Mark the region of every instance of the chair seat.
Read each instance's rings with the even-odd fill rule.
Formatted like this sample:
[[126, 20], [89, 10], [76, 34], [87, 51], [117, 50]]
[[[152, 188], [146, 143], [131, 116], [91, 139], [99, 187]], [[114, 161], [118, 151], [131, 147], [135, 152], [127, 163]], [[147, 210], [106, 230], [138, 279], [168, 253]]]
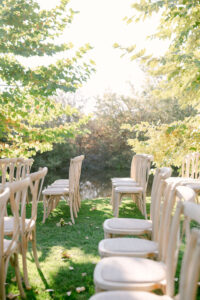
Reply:
[[100, 289], [105, 290], [124, 289], [129, 290], [140, 289], [141, 286], [144, 291], [144, 285], [147, 291], [153, 284], [159, 284], [166, 279], [166, 265], [161, 262], [155, 261], [148, 259], [144, 258], [128, 257], [117, 257], [107, 257], [102, 259], [97, 265], [94, 271], [94, 282]]
[[128, 185], [130, 186], [117, 186], [114, 190], [116, 191], [114, 192], [123, 193], [139, 193], [143, 192], [143, 188], [139, 186], [134, 186]]
[[123, 299], [130, 300], [172, 300], [174, 299], [170, 297], [165, 295], [162, 296], [147, 292], [143, 292], [137, 291], [139, 292], [131, 291], [109, 291], [105, 292], [102, 292], [95, 295], [90, 298], [90, 300], [125, 300]]
[[126, 180], [122, 181], [116, 181], [112, 183], [113, 187], [122, 186], [139, 186], [139, 184], [135, 182], [129, 181], [124, 181]]
[[54, 180], [53, 185], [55, 184], [68, 185], [69, 185], [69, 179], [60, 179], [55, 181]]
[[137, 182], [133, 179], [129, 177], [126, 177], [122, 178], [112, 178], [111, 181], [112, 183], [117, 182], [130, 182], [135, 183]]
[[[13, 233], [14, 221], [14, 217], [4, 217], [4, 233], [8, 235], [11, 235]], [[32, 219], [31, 224], [30, 221], [30, 219], [25, 219], [25, 224], [26, 228], [29, 226], [29, 230], [33, 230], [32, 229], [35, 225], [35, 221], [33, 220]], [[29, 224], [30, 223], [30, 226]]]
[[53, 187], [49, 186], [48, 188], [43, 190], [42, 193], [44, 195], [50, 195], [48, 196], [55, 195], [59, 195], [57, 196], [67, 194], [69, 193], [69, 188], [57, 187]]
[[127, 218], [112, 218], [104, 221], [103, 226], [105, 232], [115, 234], [141, 234], [148, 233], [152, 231], [152, 221], [150, 220], [139, 219]]
[[116, 256], [120, 256], [139, 257], [147, 257], [154, 254], [157, 254], [158, 250], [158, 245], [156, 242], [144, 239], [136, 238], [112, 238], [110, 239], [105, 239], [100, 241], [99, 246], [99, 253], [101, 257]]
[[[4, 246], [4, 254], [6, 252], [12, 241], [10, 240], [5, 239], [3, 240]], [[18, 248], [18, 244], [15, 242], [13, 242], [13, 243], [10, 250], [8, 251], [14, 252], [16, 248], [17, 249]]]

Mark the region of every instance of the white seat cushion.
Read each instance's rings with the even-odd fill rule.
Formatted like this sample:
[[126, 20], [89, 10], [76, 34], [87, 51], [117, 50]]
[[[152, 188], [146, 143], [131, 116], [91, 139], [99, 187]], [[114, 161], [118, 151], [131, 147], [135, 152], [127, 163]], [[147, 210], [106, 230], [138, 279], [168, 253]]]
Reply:
[[113, 187], [122, 186], [139, 186], [139, 184], [135, 182], [129, 181], [116, 181], [112, 183]]
[[68, 194], [69, 192], [69, 188], [57, 187], [53, 187], [49, 186], [48, 188], [43, 190], [42, 193], [44, 195], [59, 195]]
[[139, 186], [134, 186], [128, 185], [130, 186], [118, 186], [114, 189], [116, 192], [123, 193], [139, 193], [143, 192], [143, 188]]
[[[3, 245], [4, 248], [4, 254], [6, 252], [12, 241], [10, 240], [5, 239], [3, 240], [4, 246]], [[10, 251], [12, 252], [16, 251], [14, 250], [17, 249], [18, 246], [16, 242], [13, 242], [12, 246], [11, 247]]]
[[172, 300], [174, 299], [168, 296], [161, 296], [151, 293], [147, 292], [143, 292], [137, 291], [139, 292], [129, 291], [108, 291], [106, 292], [102, 292], [95, 295], [90, 298], [90, 300], [125, 300], [123, 299], [130, 300]]
[[127, 289], [131, 290], [137, 287], [146, 285], [149, 286], [152, 284], [159, 283], [166, 279], [166, 265], [161, 262], [155, 261], [149, 259], [132, 257], [118, 257], [113, 256], [104, 258], [96, 265], [94, 272], [94, 281], [98, 288], [105, 290], [114, 289]]
[[99, 242], [99, 253], [101, 257], [112, 256], [119, 256], [146, 257], [152, 254], [157, 254], [158, 246], [156, 242], [144, 239], [134, 238], [114, 238], [110, 239], [105, 239]]
[[[4, 217], [4, 233], [8, 235], [11, 235], [13, 231], [14, 223], [14, 217]], [[27, 229], [28, 224], [29, 226], [29, 229], [31, 229], [35, 226], [35, 222], [33, 219], [30, 224], [30, 226], [29, 223], [30, 221], [30, 219], [25, 219], [25, 225]]]
[[152, 221], [150, 220], [137, 219], [127, 218], [113, 218], [105, 220], [105, 221], [103, 225], [104, 231], [109, 233], [118, 234], [135, 234], [143, 232], [151, 232], [152, 228]]
[[69, 184], [69, 179], [60, 179], [55, 181], [54, 180], [53, 184]]

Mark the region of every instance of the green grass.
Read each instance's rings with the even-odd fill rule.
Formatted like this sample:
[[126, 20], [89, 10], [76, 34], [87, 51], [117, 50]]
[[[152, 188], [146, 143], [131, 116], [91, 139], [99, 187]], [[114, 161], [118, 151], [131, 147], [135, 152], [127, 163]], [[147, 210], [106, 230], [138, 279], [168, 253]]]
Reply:
[[[66, 225], [62, 227], [57, 227], [56, 225], [62, 217], [66, 222], [70, 222], [69, 206], [62, 200], [57, 207], [50, 215], [45, 224], [42, 224], [43, 210], [43, 204], [40, 202], [38, 206], [37, 232], [37, 247], [41, 271], [38, 271], [34, 262], [31, 250], [28, 254], [28, 266], [30, 282], [32, 289], [26, 292], [28, 299], [84, 299], [88, 299], [94, 294], [93, 275], [95, 265], [99, 260], [98, 249], [98, 243], [104, 237], [102, 225], [104, 220], [113, 216], [109, 199], [88, 200], [83, 201], [75, 226]], [[120, 216], [127, 217], [142, 217], [139, 211], [130, 199], [123, 202], [120, 211]], [[7, 293], [18, 294], [16, 282], [11, 282], [14, 275], [13, 269], [9, 268], [7, 279]], [[85, 291], [80, 293], [76, 293], [76, 288], [85, 286]], [[70, 257], [64, 260], [62, 256], [64, 251]], [[65, 293], [69, 291], [73, 292], [69, 296]], [[30, 212], [31, 205], [29, 203], [28, 208]], [[47, 289], [52, 289], [52, 292], [48, 292]], [[82, 276], [82, 273], [86, 273], [86, 276]], [[75, 268], [71, 271], [69, 267]]]
[[[75, 225], [71, 226], [67, 225], [60, 227], [56, 225], [62, 217], [68, 223], [70, 220], [69, 206], [62, 200], [57, 207], [50, 215], [45, 224], [42, 224], [43, 210], [43, 206], [41, 201], [38, 206], [37, 233], [37, 247], [41, 270], [37, 270], [30, 249], [28, 255], [28, 266], [30, 282], [32, 289], [26, 292], [27, 299], [73, 299], [84, 300], [88, 299], [94, 294], [93, 275], [95, 265], [99, 260], [98, 249], [98, 243], [104, 237], [102, 225], [104, 220], [113, 216], [109, 199], [101, 198], [103, 199], [87, 200], [82, 201], [82, 205]], [[120, 210], [119, 217], [131, 217], [142, 218], [142, 215], [135, 205], [131, 200], [123, 200]], [[9, 266], [6, 289], [7, 293], [18, 294], [17, 286], [15, 281], [13, 282], [14, 273], [13, 269]], [[76, 287], [85, 287], [85, 291], [80, 293], [76, 293]], [[63, 260], [63, 252], [69, 257]], [[66, 294], [69, 290], [73, 293], [69, 296]], [[28, 208], [30, 214], [31, 205], [29, 203]], [[149, 202], [147, 205], [147, 211], [149, 211]], [[82, 273], [86, 273], [86, 276], [82, 276]], [[75, 268], [70, 271], [69, 267]], [[181, 250], [181, 257], [183, 252]], [[47, 291], [51, 289], [54, 291]]]

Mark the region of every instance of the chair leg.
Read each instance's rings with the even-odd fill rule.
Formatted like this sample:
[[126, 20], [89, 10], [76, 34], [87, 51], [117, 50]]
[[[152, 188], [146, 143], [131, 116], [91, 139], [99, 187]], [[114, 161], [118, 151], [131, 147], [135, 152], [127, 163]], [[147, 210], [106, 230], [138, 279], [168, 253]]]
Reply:
[[27, 289], [31, 289], [31, 287], [29, 283], [28, 275], [27, 264], [26, 258], [27, 250], [27, 239], [24, 237], [22, 237], [21, 246], [22, 256], [23, 272], [24, 276], [24, 280], [26, 288]]
[[118, 217], [119, 213], [119, 205], [121, 196], [120, 193], [119, 193], [115, 191], [114, 190], [114, 194], [113, 205], [114, 203], [113, 208], [113, 213], [114, 217]]
[[1, 273], [0, 280], [0, 299], [4, 300], [6, 299], [5, 286], [5, 265], [4, 258], [1, 259], [0, 270], [0, 275]]
[[46, 217], [46, 197], [44, 194], [43, 199], [43, 211], [44, 209], [43, 215], [43, 219], [42, 223], [45, 223]]
[[15, 269], [16, 279], [20, 293], [21, 297], [24, 298], [27, 296], [25, 295], [21, 280], [21, 277], [19, 269], [18, 256], [18, 254], [16, 253], [14, 253], [14, 265]]
[[105, 239], [112, 238], [112, 234], [110, 233], [104, 232], [104, 237]]
[[34, 228], [34, 230], [32, 232], [32, 246], [33, 254], [36, 265], [39, 270], [40, 268], [37, 252], [36, 241], [36, 228]]
[[110, 203], [113, 207], [113, 203], [114, 193], [114, 187], [112, 185], [112, 192], [110, 202]]
[[69, 202], [70, 209], [70, 213], [71, 219], [73, 224], [75, 224], [73, 213], [73, 205], [71, 199]]

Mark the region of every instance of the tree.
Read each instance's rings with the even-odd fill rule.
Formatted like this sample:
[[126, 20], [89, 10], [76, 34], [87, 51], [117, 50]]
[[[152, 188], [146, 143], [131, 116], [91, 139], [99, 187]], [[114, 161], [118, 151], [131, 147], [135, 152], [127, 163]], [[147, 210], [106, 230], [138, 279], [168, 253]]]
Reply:
[[[52, 149], [52, 144], [65, 142], [66, 137], [73, 137], [80, 129], [82, 125], [86, 123], [88, 119], [78, 117], [79, 121], [70, 123], [66, 121], [68, 116], [79, 113], [68, 105], [64, 105], [56, 101], [52, 96], [56, 95], [58, 89], [73, 92], [84, 82], [88, 79], [93, 69], [93, 61], [87, 62], [84, 60], [84, 56], [91, 47], [87, 44], [73, 53], [71, 43], [56, 43], [56, 38], [60, 36], [66, 27], [72, 22], [75, 12], [67, 6], [69, 0], [61, 0], [59, 5], [51, 10], [41, 10], [38, 4], [35, 0], [5, 0], [7, 1], [0, 1], [0, 74], [1, 81], [0, 100], [0, 143], [1, 156], [31, 156], [38, 151], [46, 151]], [[42, 65], [31, 67], [24, 64], [22, 58], [39, 57], [44, 57], [48, 58], [52, 57], [56, 54], [62, 54], [69, 50], [68, 58], [59, 59], [54, 63], [50, 63], [46, 66]], [[60, 122], [56, 122], [59, 118]]]
[[160, 76], [161, 79], [157, 87], [154, 89], [152, 94], [158, 101], [169, 98], [177, 100], [185, 107], [191, 104], [197, 112], [181, 121], [175, 122], [169, 125], [165, 124], [158, 124], [158, 125], [147, 123], [137, 127], [139, 137], [142, 133], [145, 137], [145, 141], [136, 140], [128, 141], [135, 151], [144, 151], [153, 153], [156, 159], [157, 165], [166, 164], [172, 164], [180, 167], [182, 156], [191, 151], [200, 151], [199, 143], [200, 139], [199, 129], [200, 127], [200, 121], [198, 113], [200, 108], [200, 103], [199, 99], [200, 93], [200, 41], [199, 37], [200, 17], [200, 5], [199, 1], [187, 0], [167, 0], [163, 1], [155, 0], [140, 0], [131, 6], [139, 12], [139, 17], [136, 13], [132, 18], [127, 18], [127, 22], [137, 21], [152, 16], [156, 13], [160, 13], [160, 24], [156, 33], [153, 37], [161, 39], [169, 39], [170, 45], [165, 54], [160, 57], [145, 55], [145, 50], [137, 52], [135, 47], [129, 47], [128, 52], [132, 55], [131, 59], [138, 59], [146, 68], [151, 76]]

